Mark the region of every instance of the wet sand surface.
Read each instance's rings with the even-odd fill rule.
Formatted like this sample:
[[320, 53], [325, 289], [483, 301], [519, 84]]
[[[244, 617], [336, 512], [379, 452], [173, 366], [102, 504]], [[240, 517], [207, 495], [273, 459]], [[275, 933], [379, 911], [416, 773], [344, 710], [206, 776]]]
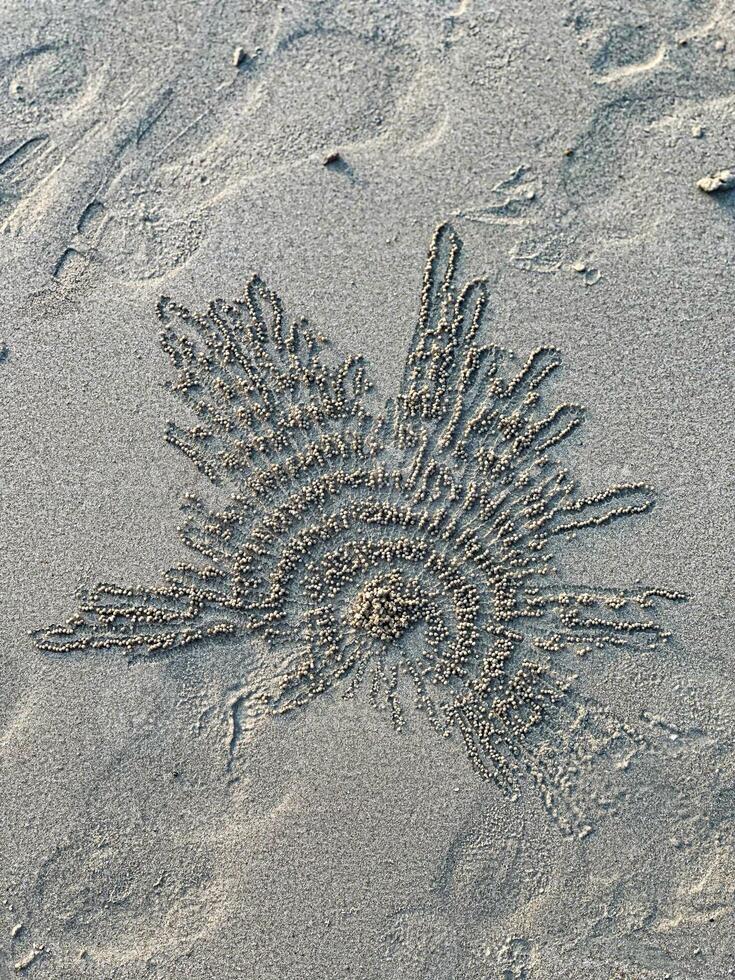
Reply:
[[[0, 15], [0, 430], [0, 639], [0, 975], [56, 980], [386, 978], [449, 980], [720, 980], [735, 975], [735, 687], [732, 642], [734, 191], [723, 173], [735, 169], [735, 12], [729, 3], [571, 1], [509, 5], [474, 2], [78, 3], [6, 3]], [[374, 417], [396, 393], [412, 439], [426, 437], [436, 462], [450, 413], [409, 394], [403, 368], [420, 365], [422, 274], [435, 227], [448, 221], [463, 244], [451, 288], [483, 276], [488, 300], [475, 341], [466, 318], [457, 351], [491, 344], [506, 383], [540, 347], [559, 349], [561, 365], [542, 385], [544, 407], [584, 405], [586, 420], [548, 451], [576, 480], [574, 520], [619, 506], [643, 510], [554, 534], [551, 551], [566, 605], [548, 604], [547, 658], [570, 689], [520, 744], [511, 733], [481, 776], [461, 732], [464, 717], [485, 764], [501, 736], [483, 742], [480, 721], [466, 709], [446, 739], [437, 736], [407, 674], [390, 691], [394, 665], [420, 657], [423, 624], [443, 615], [458, 664], [473, 669], [485, 638], [453, 646], [452, 590], [420, 550], [424, 578], [349, 580], [337, 628], [364, 634], [385, 675], [345, 699], [331, 665], [323, 691], [305, 668], [290, 688], [282, 680], [286, 655], [239, 611], [159, 593], [164, 572], [193, 557], [176, 532], [187, 492], [226, 510], [228, 494], [165, 439], [169, 418], [188, 429], [198, 421], [170, 387], [182, 379], [160, 341], [159, 296], [203, 313], [215, 297], [244, 301], [254, 273], [281, 297], [287, 321], [303, 316], [330, 340], [329, 368], [362, 354], [372, 387], [354, 397]], [[459, 465], [460, 497], [434, 476], [421, 507], [457, 506], [472, 476], [489, 492], [507, 485], [494, 461]], [[274, 418], [316, 391], [301, 338], [298, 393], [277, 392]], [[544, 416], [526, 379], [507, 403], [524, 425]], [[59, 641], [37, 632], [74, 615], [82, 603], [87, 619]], [[284, 621], [289, 631], [313, 608], [295, 585]], [[98, 582], [140, 589], [132, 595], [77, 597]], [[232, 632], [183, 643], [182, 631], [224, 622]], [[198, 328], [174, 309], [164, 326], [180, 341]], [[514, 640], [498, 684], [524, 677]], [[570, 607], [589, 643], [559, 640]], [[451, 239], [439, 237], [433, 277], [441, 285]], [[503, 624], [529, 641], [542, 629], [534, 618]], [[385, 490], [355, 490], [346, 520]], [[525, 686], [506, 721], [511, 730], [533, 699]], [[464, 542], [456, 573], [482, 579]], [[422, 348], [453, 351], [446, 323]], [[483, 638], [502, 627], [498, 604], [482, 617]], [[294, 459], [293, 448], [264, 451], [261, 467]], [[389, 467], [410, 450], [380, 435]], [[456, 364], [435, 402], [462, 391]], [[246, 437], [254, 424], [240, 415], [224, 440]], [[349, 427], [344, 418], [309, 424], [344, 436]], [[177, 614], [135, 620], [134, 604]], [[131, 627], [143, 638], [134, 649], [114, 644]], [[291, 530], [279, 530], [267, 547], [281, 555]], [[629, 632], [598, 620], [657, 623]], [[537, 435], [508, 462], [511, 469], [540, 443]], [[318, 502], [305, 528], [334, 513]], [[605, 614], [578, 597], [604, 594]], [[455, 530], [476, 528], [468, 505]], [[264, 557], [257, 574], [272, 575], [277, 558]], [[226, 525], [237, 540], [248, 513]], [[622, 487], [600, 504], [596, 492]]]

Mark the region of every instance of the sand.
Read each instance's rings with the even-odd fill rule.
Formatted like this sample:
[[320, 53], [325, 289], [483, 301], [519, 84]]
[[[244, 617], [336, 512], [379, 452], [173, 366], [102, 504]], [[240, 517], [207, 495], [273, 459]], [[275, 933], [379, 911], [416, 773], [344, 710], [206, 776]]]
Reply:
[[[0, 975], [61, 980], [368, 978], [543, 980], [717, 980], [735, 975], [735, 685], [732, 660], [732, 329], [735, 294], [735, 190], [700, 185], [735, 165], [735, 13], [728, 2], [531, 2], [514, 6], [473, 2], [77, 3], [6, 3], [0, 15], [0, 259], [1, 631], [0, 740]], [[156, 650], [157, 621], [135, 651], [111, 646], [109, 624], [77, 627], [64, 653], [30, 634], [76, 614], [79, 589], [106, 583], [139, 588], [150, 608], [161, 609], [162, 572], [193, 558], [176, 533], [183, 494], [204, 496], [220, 509], [228, 497], [164, 438], [168, 419], [188, 428], [195, 417], [170, 388], [177, 375], [160, 343], [159, 296], [201, 313], [215, 297], [240, 300], [253, 273], [279, 294], [289, 318], [304, 316], [331, 340], [330, 366], [362, 354], [373, 386], [363, 400], [374, 415], [398, 392], [415, 335], [426, 252], [437, 224], [449, 221], [463, 243], [457, 286], [476, 275], [487, 279], [488, 305], [477, 341], [504, 349], [505, 378], [541, 346], [559, 348], [562, 367], [543, 385], [545, 405], [584, 405], [585, 422], [549, 452], [574, 474], [582, 498], [611, 485], [646, 484], [652, 491], [623, 491], [648, 512], [555, 535], [552, 554], [567, 595], [628, 596], [629, 605], [608, 615], [653, 618], [667, 641], [546, 651], [572, 687], [524, 742], [562, 804], [552, 806], [527, 772], [506, 789], [475, 771], [459, 730], [443, 740], [414, 706], [408, 678], [400, 683], [403, 729], [395, 732], [390, 699], [371, 704], [369, 681], [346, 701], [336, 680], [302, 706], [278, 714], [284, 649], [238, 621], [231, 635]], [[349, 629], [386, 631], [393, 657], [416, 657], [428, 600], [393, 582], [350, 597]], [[407, 423], [434, 439], [447, 418], [414, 416]], [[689, 598], [635, 602], [652, 587]], [[194, 625], [228, 619], [205, 603]], [[442, 610], [449, 588], [428, 593]]]

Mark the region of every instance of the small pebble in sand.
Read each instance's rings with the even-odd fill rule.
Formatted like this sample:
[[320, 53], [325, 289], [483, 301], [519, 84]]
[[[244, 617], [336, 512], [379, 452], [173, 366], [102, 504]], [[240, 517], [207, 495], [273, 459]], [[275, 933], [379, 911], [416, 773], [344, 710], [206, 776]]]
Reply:
[[239, 68], [249, 60], [249, 56], [245, 49], [239, 46], [234, 49], [232, 56], [232, 63], [234, 67]]
[[324, 157], [323, 161], [323, 165], [326, 166], [333, 165], [342, 161], [341, 153], [334, 151], [336, 152], [331, 152]]
[[727, 45], [725, 40], [719, 37], [714, 43], [714, 47], [716, 51], [721, 52], [726, 50]]
[[579, 273], [584, 273], [587, 268], [586, 264], [581, 260], [579, 260], [574, 263], [572, 267], [574, 272]]
[[571, 147], [565, 147], [563, 151], [563, 155], [568, 157], [573, 155], [575, 150]]
[[703, 128], [699, 125], [694, 125], [691, 130], [691, 134], [693, 138], [700, 139], [703, 135]]
[[727, 191], [735, 188], [735, 171], [729, 169], [725, 169], [704, 177], [698, 181], [697, 187], [705, 193], [713, 193], [721, 191]]

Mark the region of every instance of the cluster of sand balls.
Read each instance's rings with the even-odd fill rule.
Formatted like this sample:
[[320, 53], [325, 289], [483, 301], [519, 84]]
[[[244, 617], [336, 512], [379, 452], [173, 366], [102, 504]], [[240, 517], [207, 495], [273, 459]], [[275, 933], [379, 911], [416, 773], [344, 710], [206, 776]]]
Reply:
[[400, 573], [394, 570], [370, 580], [359, 592], [349, 607], [347, 619], [353, 628], [363, 631], [378, 640], [387, 644], [392, 643], [401, 637], [405, 632], [421, 615], [423, 607], [423, 600], [419, 589], [412, 583], [406, 581]]

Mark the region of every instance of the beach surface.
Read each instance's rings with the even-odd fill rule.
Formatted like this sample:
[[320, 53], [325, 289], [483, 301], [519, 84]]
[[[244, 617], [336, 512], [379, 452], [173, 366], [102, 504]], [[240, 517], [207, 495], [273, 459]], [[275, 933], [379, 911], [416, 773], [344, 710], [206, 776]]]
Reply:
[[[735, 678], [733, 655], [733, 312], [735, 301], [735, 97], [735, 7], [719, 0], [563, 0], [559, 4], [345, 0], [279, 3], [245, 0], [7, 3], [0, 10], [0, 501], [0, 976], [55, 980], [346, 980], [722, 980], [735, 975]], [[532, 735], [548, 784], [527, 773], [513, 793], [477, 773], [459, 732], [441, 739], [407, 697], [403, 727], [366, 689], [347, 701], [333, 685], [296, 711], [247, 713], [270, 654], [260, 633], [237, 632], [130, 658], [108, 641], [54, 652], [31, 634], [76, 615], [80, 591], [104, 582], [150, 590], [191, 554], [177, 535], [184, 494], [207, 495], [211, 481], [165, 438], [167, 421], [196, 422], [172, 389], [175, 370], [160, 341], [159, 297], [201, 313], [213, 299], [242, 300], [253, 274], [280, 296], [288, 321], [302, 316], [329, 339], [334, 363], [362, 355], [372, 386], [363, 398], [374, 414], [401, 389], [407, 355], [415, 346], [426, 256], [436, 228], [446, 221], [462, 241], [458, 283], [482, 276], [488, 284], [481, 338], [519, 367], [541, 346], [561, 351], [546, 403], [586, 407], [585, 422], [554, 450], [585, 495], [641, 482], [655, 490], [642, 513], [556, 536], [553, 553], [561, 582], [605, 595], [667, 593], [634, 614], [660, 622], [661, 641], [617, 646], [618, 627], [565, 662], [576, 706]], [[362, 592], [350, 601], [348, 622], [396, 637], [428, 608], [400, 585], [401, 619], [366, 620]], [[547, 797], [548, 786], [567, 798], [570, 819]]]

